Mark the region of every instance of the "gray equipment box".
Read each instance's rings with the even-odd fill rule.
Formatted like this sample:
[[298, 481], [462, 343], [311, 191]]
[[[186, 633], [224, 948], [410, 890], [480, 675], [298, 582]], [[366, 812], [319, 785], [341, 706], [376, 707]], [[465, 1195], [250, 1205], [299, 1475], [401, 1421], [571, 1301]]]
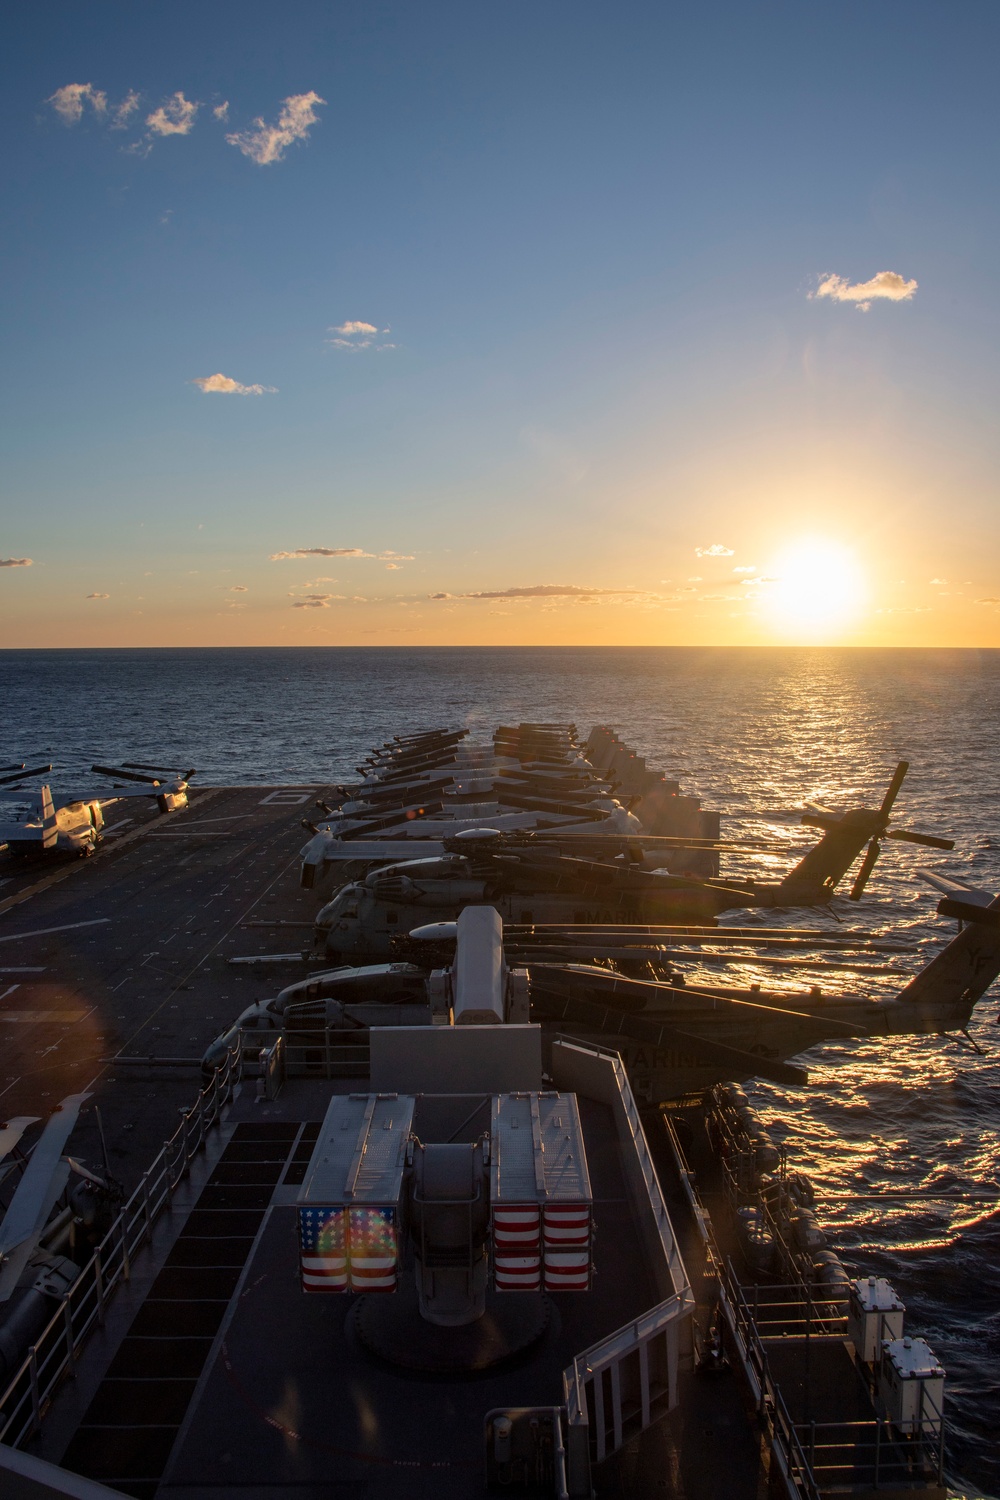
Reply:
[[884, 1341], [903, 1339], [905, 1307], [887, 1279], [871, 1276], [851, 1283], [848, 1314], [848, 1332], [860, 1359], [872, 1365], [878, 1358]]
[[939, 1432], [943, 1411], [945, 1371], [924, 1339], [908, 1337], [884, 1342], [877, 1371], [877, 1390], [889, 1418], [898, 1430], [907, 1434]]

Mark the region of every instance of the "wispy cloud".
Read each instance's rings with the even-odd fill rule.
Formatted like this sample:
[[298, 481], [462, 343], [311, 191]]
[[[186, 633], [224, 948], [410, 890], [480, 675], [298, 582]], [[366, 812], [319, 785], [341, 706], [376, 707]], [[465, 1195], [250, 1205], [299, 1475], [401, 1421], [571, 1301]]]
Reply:
[[276, 124], [268, 124], [260, 116], [255, 119], [250, 129], [229, 134], [226, 138], [228, 143], [235, 146], [246, 156], [259, 165], [263, 165], [281, 161], [287, 148], [294, 143], [308, 138], [309, 130], [317, 121], [316, 107], [327, 103], [317, 93], [311, 91], [305, 94], [290, 96], [285, 99]]
[[303, 548], [286, 551], [280, 551], [270, 555], [270, 561], [303, 559], [315, 556], [374, 559], [382, 561], [394, 561], [398, 562], [414, 560], [413, 556], [388, 550], [375, 554], [366, 551], [360, 548], [334, 548], [316, 547], [314, 548]]
[[131, 119], [138, 109], [140, 100], [140, 96], [137, 91], [130, 89], [124, 99], [115, 107], [112, 120], [111, 129], [120, 130], [128, 128]]
[[111, 597], [109, 593], [95, 592], [84, 597], [89, 600], [104, 600]]
[[292, 607], [297, 609], [320, 608], [328, 608], [330, 600], [336, 596], [325, 594], [311, 594], [294, 602]]
[[225, 100], [219, 105], [214, 107], [212, 112], [214, 117], [217, 121], [223, 122], [227, 121], [229, 109], [229, 101]]
[[917, 280], [906, 280], [898, 273], [891, 271], [882, 271], [866, 282], [851, 284], [845, 278], [832, 274], [824, 277], [815, 292], [809, 294], [811, 298], [824, 298], [856, 304], [860, 311], [869, 311], [874, 300], [904, 301], [912, 299], [918, 287]]
[[361, 320], [349, 320], [342, 324], [332, 327], [329, 331], [348, 337], [359, 335], [375, 335], [378, 331], [376, 326]]
[[368, 553], [359, 548], [330, 548], [319, 547], [315, 548], [302, 548], [289, 551], [280, 551], [270, 555], [270, 561], [287, 560], [316, 556], [329, 557], [373, 557], [375, 554]]
[[0, 568], [29, 567], [33, 565], [33, 560], [30, 558], [0, 558]]
[[182, 91], [176, 91], [166, 102], [148, 115], [146, 119], [146, 124], [151, 134], [163, 137], [188, 135], [193, 128], [200, 103], [187, 100]]
[[489, 600], [527, 598], [588, 598], [604, 596], [635, 597], [644, 592], [639, 590], [628, 590], [589, 588], [571, 585], [537, 585], [526, 587], [514, 587], [503, 590], [474, 592], [458, 595], [437, 594], [428, 596], [435, 599], [456, 597], [466, 599], [484, 599]]
[[726, 557], [734, 555], [734, 549], [728, 547], [720, 543], [716, 543], [706, 548], [698, 547], [694, 549], [697, 556], [702, 557]]
[[56, 112], [67, 125], [73, 125], [79, 123], [82, 117], [85, 105], [89, 105], [99, 117], [105, 116], [107, 109], [107, 95], [102, 91], [95, 89], [91, 83], [82, 84], [74, 83], [59, 88], [45, 101], [52, 105]]
[[754, 574], [758, 571], [756, 565], [749, 565], [745, 566], [737, 566], [733, 568], [733, 572], [739, 574]]
[[230, 585], [227, 589], [231, 592], [248, 592], [248, 586], [242, 585]]
[[217, 373], [207, 377], [196, 377], [189, 382], [205, 393], [217, 393], [259, 396], [268, 393], [277, 393], [277, 388], [258, 384], [245, 385], [221, 373]]

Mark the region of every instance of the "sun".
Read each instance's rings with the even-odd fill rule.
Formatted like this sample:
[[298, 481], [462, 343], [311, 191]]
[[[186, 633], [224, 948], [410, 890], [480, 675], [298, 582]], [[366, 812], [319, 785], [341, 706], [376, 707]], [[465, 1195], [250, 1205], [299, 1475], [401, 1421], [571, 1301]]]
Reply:
[[778, 626], [786, 632], [794, 631], [812, 636], [826, 635], [850, 624], [860, 611], [865, 592], [863, 575], [853, 554], [839, 543], [823, 538], [808, 538], [789, 544], [775, 559], [770, 570], [772, 582], [767, 595], [769, 610]]

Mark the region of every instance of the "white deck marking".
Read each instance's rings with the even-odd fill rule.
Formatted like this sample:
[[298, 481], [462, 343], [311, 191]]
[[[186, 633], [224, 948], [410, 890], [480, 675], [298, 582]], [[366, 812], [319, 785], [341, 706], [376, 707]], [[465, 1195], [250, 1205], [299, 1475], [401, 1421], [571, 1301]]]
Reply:
[[8, 934], [0, 935], [0, 943], [24, 940], [60, 932], [110, 923], [111, 919], [107, 918], [101, 918], [43, 929], [39, 929], [19, 934]]
[[45, 972], [45, 966], [15, 966], [11, 967], [0, 967], [0, 974], [24, 974], [28, 973], [33, 974]]
[[64, 1010], [27, 1010], [25, 1011], [0, 1011], [0, 1027], [10, 1024], [35, 1024], [40, 1023], [61, 1024], [74, 1023], [83, 1019], [90, 1012], [83, 1010], [68, 1011]]
[[261, 806], [273, 805], [280, 806], [299, 806], [308, 802], [314, 793], [314, 789], [310, 788], [304, 791], [300, 789], [278, 789], [272, 792], [257, 805]]
[[226, 838], [231, 836], [229, 832], [203, 832], [199, 829], [194, 827], [181, 830], [174, 830], [149, 833], [148, 838], [182, 838], [189, 837], [212, 838]]
[[0, 996], [0, 1002], [9, 995], [15, 992], [20, 986], [19, 982], [9, 986]]

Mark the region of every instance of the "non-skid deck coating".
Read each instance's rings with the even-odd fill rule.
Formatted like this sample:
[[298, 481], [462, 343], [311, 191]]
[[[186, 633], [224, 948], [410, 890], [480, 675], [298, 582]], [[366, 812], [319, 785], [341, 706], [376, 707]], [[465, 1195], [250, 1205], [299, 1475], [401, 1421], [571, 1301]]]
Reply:
[[[310, 972], [308, 962], [233, 968], [225, 961], [235, 955], [307, 952], [312, 945], [309, 927], [243, 927], [243, 922], [309, 922], [328, 891], [301, 891], [296, 862], [306, 835], [301, 826], [325, 788], [215, 788], [196, 795], [187, 811], [148, 819], [86, 860], [62, 856], [25, 865], [9, 859], [0, 864], [0, 1118], [44, 1114], [67, 1094], [91, 1087], [103, 1114], [113, 1170], [131, 1187], [176, 1124], [178, 1108], [192, 1103], [200, 1085], [198, 1063], [205, 1048], [246, 1006]], [[98, 1163], [101, 1154], [92, 1111], [87, 1109], [71, 1142], [72, 1153]], [[157, 1059], [152, 1068], [135, 1059]]]

